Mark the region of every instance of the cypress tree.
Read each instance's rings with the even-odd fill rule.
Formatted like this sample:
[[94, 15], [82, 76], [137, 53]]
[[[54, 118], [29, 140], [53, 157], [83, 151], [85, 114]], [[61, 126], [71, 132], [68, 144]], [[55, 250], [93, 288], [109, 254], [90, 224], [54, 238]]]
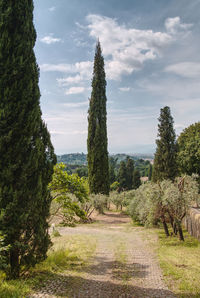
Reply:
[[141, 186], [140, 174], [139, 170], [134, 170], [133, 177], [133, 189], [135, 189], [139, 188], [140, 184]]
[[118, 173], [119, 191], [120, 190], [121, 191], [127, 189], [127, 172], [126, 163], [123, 161], [120, 162], [120, 167]]
[[176, 138], [175, 131], [173, 127], [173, 122], [174, 124], [173, 118], [171, 115], [170, 109], [167, 105], [166, 107], [162, 108], [160, 114], [158, 128], [158, 138], [156, 141], [157, 147], [154, 159], [153, 176], [153, 182], [160, 181], [165, 179], [169, 179], [173, 181], [177, 174], [177, 151]]
[[115, 171], [117, 163], [117, 158], [115, 158], [111, 156], [109, 158], [109, 173], [110, 185], [116, 181], [116, 176]]
[[21, 266], [26, 267], [34, 265], [38, 262], [45, 259], [47, 250], [50, 244], [47, 219], [49, 215], [49, 210], [51, 199], [47, 186], [51, 179], [53, 171], [53, 166], [56, 160], [48, 131], [41, 118], [40, 101], [40, 93], [38, 85], [39, 73], [33, 49], [35, 44], [36, 34], [33, 23], [33, 0], [19, 0], [15, 1], [9, 0], [0, 0], [0, 233], [3, 237], [5, 246], [9, 245], [9, 249], [7, 253], [4, 252], [4, 257], [6, 257], [8, 266], [7, 273], [11, 278], [15, 278], [19, 277]]
[[148, 180], [151, 181], [152, 177], [153, 168], [151, 163], [149, 166], [148, 173]]
[[129, 190], [133, 188], [133, 178], [134, 166], [134, 162], [131, 158], [127, 158], [126, 169], [127, 173], [126, 174], [127, 178], [126, 182], [126, 186], [127, 190]]
[[88, 161], [88, 174], [90, 193], [100, 193], [108, 195], [109, 193], [109, 166], [108, 161], [107, 138], [107, 128], [106, 95], [106, 83], [104, 67], [104, 60], [101, 49], [100, 43], [98, 40], [96, 47], [94, 62], [93, 75], [92, 86], [92, 90], [89, 107], [88, 116], [88, 137], [87, 141], [88, 155], [87, 157]]

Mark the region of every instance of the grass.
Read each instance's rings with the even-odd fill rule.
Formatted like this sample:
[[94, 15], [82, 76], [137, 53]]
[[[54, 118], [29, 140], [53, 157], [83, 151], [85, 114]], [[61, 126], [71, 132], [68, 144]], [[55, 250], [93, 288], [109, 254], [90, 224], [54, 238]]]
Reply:
[[180, 297], [200, 297], [200, 242], [194, 238], [189, 235], [186, 231], [184, 231], [185, 239], [184, 243], [180, 241], [175, 237], [170, 237], [166, 238], [163, 231], [158, 230], [158, 234], [159, 238], [158, 253], [159, 258], [161, 267], [163, 271], [164, 277], [170, 289], [171, 289]]
[[200, 242], [196, 239], [188, 234], [186, 230], [182, 231], [184, 232], [185, 242], [181, 241], [175, 236], [166, 237], [164, 232], [162, 228], [157, 229], [155, 228], [147, 228], [141, 227], [136, 221], [131, 224], [134, 228], [140, 229], [140, 234], [144, 240], [147, 240], [150, 246], [155, 249], [158, 255], [160, 264], [166, 283], [171, 290], [179, 297], [185, 298], [187, 297], [200, 298]]
[[30, 270], [29, 274], [25, 277], [21, 278], [17, 280], [6, 281], [4, 274], [0, 271], [0, 298], [21, 298], [25, 297], [29, 294], [36, 289], [41, 287], [45, 282], [53, 277], [55, 273], [60, 273], [67, 272], [71, 270], [78, 273], [84, 265], [85, 267], [89, 259], [93, 254], [96, 248], [96, 240], [90, 236], [76, 235], [70, 236], [64, 236], [53, 238], [53, 247], [49, 250], [48, 254], [48, 258], [43, 262], [37, 265], [34, 269]]

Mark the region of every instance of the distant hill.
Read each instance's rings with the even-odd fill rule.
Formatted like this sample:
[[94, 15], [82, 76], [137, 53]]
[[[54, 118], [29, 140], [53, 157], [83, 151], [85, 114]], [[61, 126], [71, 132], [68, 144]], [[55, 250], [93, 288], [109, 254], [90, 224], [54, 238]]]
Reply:
[[72, 153], [70, 154], [58, 155], [57, 157], [57, 161], [58, 163], [62, 162], [69, 165], [86, 165], [87, 163], [87, 155], [83, 153]]
[[[62, 162], [69, 165], [87, 165], [87, 155], [83, 153], [72, 153], [70, 154], [58, 155], [57, 158], [58, 163]], [[153, 160], [153, 155], [151, 154], [126, 154], [120, 153], [122, 154], [113, 154], [109, 155], [111, 156], [118, 159], [117, 162], [118, 164], [122, 161], [129, 157], [136, 161], [141, 160], [139, 159], [148, 160], [150, 161]]]

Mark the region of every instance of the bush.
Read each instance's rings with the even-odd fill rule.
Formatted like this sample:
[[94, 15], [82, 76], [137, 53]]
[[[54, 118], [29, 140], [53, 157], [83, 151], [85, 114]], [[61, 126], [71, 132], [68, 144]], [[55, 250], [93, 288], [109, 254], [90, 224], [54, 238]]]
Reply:
[[107, 208], [108, 200], [108, 196], [101, 194], [94, 194], [90, 195], [90, 197], [91, 203], [95, 209], [100, 213], [98, 214], [104, 214], [104, 209]]

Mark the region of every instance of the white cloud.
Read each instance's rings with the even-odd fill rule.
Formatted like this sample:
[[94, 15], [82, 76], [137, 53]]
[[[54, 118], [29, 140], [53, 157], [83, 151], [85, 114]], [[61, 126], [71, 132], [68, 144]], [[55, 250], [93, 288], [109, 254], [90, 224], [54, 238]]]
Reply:
[[176, 64], [170, 65], [165, 68], [165, 72], [169, 72], [174, 73], [183, 77], [190, 78], [195, 78], [199, 79], [200, 75], [200, 63], [190, 62], [181, 62]]
[[74, 74], [73, 76], [71, 75], [61, 78], [57, 78], [57, 81], [60, 86], [65, 86], [73, 84], [79, 84], [80, 82], [87, 81], [91, 80], [92, 76], [92, 72], [93, 62], [89, 61], [81, 61], [83, 62], [78, 62], [74, 64], [41, 64], [40, 67], [41, 71], [46, 72], [58, 72], [70, 74]]
[[48, 44], [53, 44], [61, 41], [61, 39], [59, 38], [54, 38], [53, 36], [49, 35], [50, 36], [46, 36], [42, 38], [40, 38], [40, 41], [44, 43], [50, 45]]
[[151, 30], [141, 30], [132, 28], [128, 28], [124, 25], [119, 25], [115, 19], [110, 18], [98, 15], [87, 15], [87, 21], [89, 22], [88, 27], [90, 36], [96, 39], [99, 38], [102, 46], [104, 56], [107, 58], [106, 65], [106, 73], [108, 78], [116, 80], [120, 79], [122, 75], [128, 75], [142, 68], [145, 61], [152, 60], [161, 54], [163, 48], [164, 48], [172, 42], [172, 37], [169, 33], [161, 32], [155, 32]]
[[41, 64], [40, 66], [40, 70], [44, 72], [56, 72], [71, 73], [75, 72], [74, 67], [72, 64]]
[[[120, 80], [123, 75], [130, 75], [134, 72], [142, 69], [146, 61], [155, 60], [157, 57], [162, 56], [163, 51], [173, 42], [178, 38], [175, 33], [182, 31], [187, 32], [191, 28], [192, 24], [185, 24], [181, 22], [180, 17], [168, 18], [165, 23], [166, 32], [155, 32], [152, 30], [141, 30], [128, 27], [124, 25], [119, 25], [116, 20], [108, 17], [98, 15], [90, 14], [87, 18], [89, 35], [96, 40], [98, 37], [101, 43], [105, 60], [106, 79], [116, 80]], [[73, 64], [45, 64], [41, 65], [41, 71], [58, 71], [70, 74], [74, 74], [74, 76], [70, 75], [66, 77], [58, 78], [57, 80], [60, 86], [63, 86], [82, 83], [81, 82], [90, 80], [92, 77], [92, 71], [93, 61], [84, 61]], [[78, 26], [84, 29], [85, 27], [77, 23]]]
[[66, 107], [71, 108], [79, 108], [84, 107], [89, 105], [89, 101], [86, 101], [82, 102], [78, 102], [76, 103], [72, 102], [62, 104]]
[[86, 89], [87, 88], [81, 87], [72, 87], [68, 89], [65, 93], [66, 95], [77, 94], [83, 93]]
[[80, 76], [82, 75], [77, 74], [76, 76], [71, 76], [64, 78], [58, 78], [57, 81], [58, 82], [60, 86], [64, 86], [72, 84], [78, 84], [84, 79]]
[[51, 12], [55, 11], [56, 7], [54, 6], [50, 7], [48, 10]]
[[82, 130], [62, 131], [52, 130], [50, 131], [51, 135], [55, 136], [58, 135], [85, 135], [87, 134], [87, 130]]
[[118, 89], [121, 91], [124, 92], [128, 92], [132, 89], [129, 87], [122, 87]]
[[181, 23], [180, 17], [178, 15], [177, 17], [171, 18], [167, 18], [165, 22], [165, 26], [168, 32], [173, 35], [174, 34], [176, 34], [182, 32], [187, 32], [193, 25], [194, 24], [189, 24]]

